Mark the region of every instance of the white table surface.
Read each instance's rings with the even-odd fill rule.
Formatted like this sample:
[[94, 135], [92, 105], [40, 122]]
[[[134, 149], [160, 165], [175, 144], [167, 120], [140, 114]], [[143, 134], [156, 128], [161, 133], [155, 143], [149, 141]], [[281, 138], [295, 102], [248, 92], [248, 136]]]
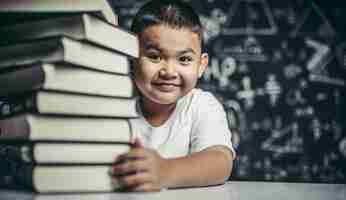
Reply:
[[245, 182], [231, 181], [223, 185], [207, 187], [191, 188], [164, 190], [159, 192], [147, 193], [100, 193], [78, 194], [65, 194], [43, 195], [36, 195], [31, 193], [19, 192], [4, 190], [0, 190], [0, 200], [151, 200], [149, 199], [158, 200], [233, 200], [287, 200], [346, 200], [346, 184], [319, 184], [301, 183], [257, 182]]

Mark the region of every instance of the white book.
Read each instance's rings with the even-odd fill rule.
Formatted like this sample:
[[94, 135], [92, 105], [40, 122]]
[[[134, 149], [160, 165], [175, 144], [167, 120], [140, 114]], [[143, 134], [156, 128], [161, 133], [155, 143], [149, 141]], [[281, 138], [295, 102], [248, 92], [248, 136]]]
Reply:
[[73, 15], [55, 17], [18, 24], [4, 26], [0, 27], [0, 35], [4, 36], [9, 40], [35, 39], [54, 36], [65, 35], [78, 40], [84, 40], [92, 42], [133, 57], [138, 57], [139, 53], [138, 39], [135, 35], [117, 26], [112, 25], [93, 15], [81, 13]]
[[126, 118], [133, 117], [137, 117], [138, 115], [136, 108], [136, 98], [116, 98], [97, 96], [57, 92], [38, 91], [21, 96], [10, 96], [6, 98], [2, 98], [0, 102], [0, 118], [8, 117], [17, 114], [27, 112], [32, 112], [42, 114], [62, 115], [79, 116], [88, 116], [111, 117], [121, 117]]
[[24, 41], [8, 45], [0, 46], [0, 69], [8, 69], [17, 67], [17, 65], [27, 65], [39, 62], [68, 63], [91, 69], [122, 74], [129, 74], [129, 59], [127, 56], [119, 54], [113, 51], [85, 42], [72, 39], [68, 37], [53, 37], [51, 38], [47, 38], [36, 40]]
[[6, 188], [17, 189], [17, 191], [24, 189], [29, 189], [38, 193], [65, 193], [88, 192], [110, 192], [120, 187], [118, 183], [114, 182], [110, 174], [110, 170], [112, 169], [111, 165], [49, 165], [51, 166], [43, 165], [35, 165], [29, 164], [19, 165], [14, 163], [15, 168], [11, 168], [5, 171], [0, 174], [0, 188]]
[[130, 143], [99, 143], [91, 142], [87, 143], [77, 142], [73, 143], [69, 142], [42, 142], [44, 141], [36, 142], [6, 142], [0, 142], [0, 160], [12, 160], [17, 162], [20, 164], [28, 163], [35, 164], [74, 164], [78, 165], [87, 164], [113, 164], [118, 156], [128, 152], [131, 146]]
[[31, 66], [27, 66], [14, 70], [0, 73], [0, 96], [7, 96], [39, 89], [68, 92], [95, 95], [115, 97], [123, 97], [128, 98], [133, 96], [134, 88], [131, 78], [126, 75], [115, 74], [98, 71], [90, 70], [86, 68], [81, 68], [67, 64], [37, 63]]
[[88, 12], [100, 12], [103, 17], [110, 23], [115, 24], [113, 25], [118, 25], [118, 16], [114, 13], [107, 0], [0, 0], [0, 13], [65, 13]]
[[17, 115], [0, 120], [0, 128], [1, 132], [0, 137], [0, 141], [7, 140], [30, 141], [82, 141], [86, 142], [90, 141], [99, 142], [131, 142], [133, 138], [129, 119], [121, 118], [76, 117], [56, 116], [51, 116], [28, 113]]

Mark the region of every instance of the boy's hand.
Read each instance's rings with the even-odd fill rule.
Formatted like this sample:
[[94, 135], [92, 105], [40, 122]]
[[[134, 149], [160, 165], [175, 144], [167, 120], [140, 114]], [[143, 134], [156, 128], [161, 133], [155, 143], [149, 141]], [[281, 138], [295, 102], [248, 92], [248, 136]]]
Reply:
[[131, 191], [158, 191], [164, 188], [164, 177], [166, 161], [154, 150], [144, 148], [140, 141], [136, 140], [134, 147], [129, 152], [118, 157], [115, 164], [113, 166], [113, 170], [112, 172], [114, 181], [118, 183], [121, 187], [123, 189]]

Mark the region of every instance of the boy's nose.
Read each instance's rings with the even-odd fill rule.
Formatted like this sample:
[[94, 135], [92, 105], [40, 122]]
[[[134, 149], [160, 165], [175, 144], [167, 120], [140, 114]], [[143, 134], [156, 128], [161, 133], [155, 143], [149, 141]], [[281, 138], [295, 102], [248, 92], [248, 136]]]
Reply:
[[160, 69], [159, 74], [160, 76], [167, 79], [173, 79], [177, 77], [177, 72], [174, 66], [175, 65], [170, 64], [166, 64]]

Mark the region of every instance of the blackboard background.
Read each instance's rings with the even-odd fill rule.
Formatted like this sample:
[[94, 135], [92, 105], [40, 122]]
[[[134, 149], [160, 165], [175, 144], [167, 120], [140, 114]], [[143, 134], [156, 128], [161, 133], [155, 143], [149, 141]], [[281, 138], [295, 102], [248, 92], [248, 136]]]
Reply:
[[[210, 56], [209, 68], [201, 80], [199, 86], [214, 93], [223, 104], [227, 112], [230, 126], [233, 131], [233, 141], [238, 154], [231, 180], [251, 180], [309, 182], [323, 182], [346, 183], [346, 149], [345, 116], [346, 60], [346, 2], [321, 0], [316, 1], [300, 0], [186, 0], [197, 10], [206, 28], [205, 40], [206, 49]], [[138, 9], [145, 1], [129, 0], [123, 1], [109, 0], [118, 16], [121, 27], [128, 28], [132, 18]]]

